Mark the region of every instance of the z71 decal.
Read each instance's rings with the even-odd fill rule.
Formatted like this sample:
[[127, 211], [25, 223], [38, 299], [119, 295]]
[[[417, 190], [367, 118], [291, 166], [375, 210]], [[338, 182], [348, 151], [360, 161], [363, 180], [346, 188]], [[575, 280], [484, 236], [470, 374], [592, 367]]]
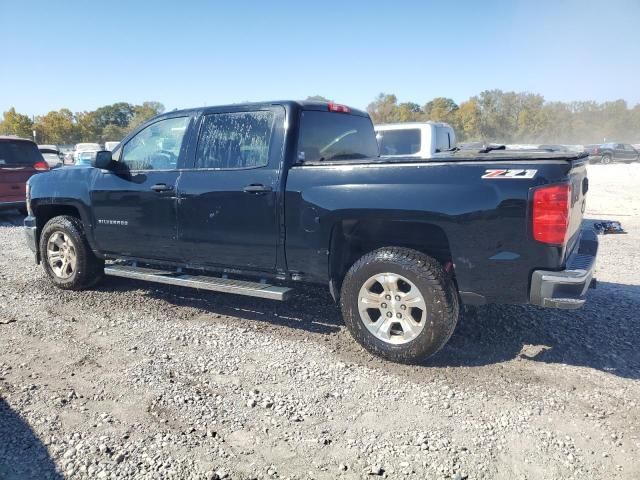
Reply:
[[537, 170], [535, 169], [486, 169], [484, 175], [480, 178], [487, 179], [531, 179], [535, 177]]

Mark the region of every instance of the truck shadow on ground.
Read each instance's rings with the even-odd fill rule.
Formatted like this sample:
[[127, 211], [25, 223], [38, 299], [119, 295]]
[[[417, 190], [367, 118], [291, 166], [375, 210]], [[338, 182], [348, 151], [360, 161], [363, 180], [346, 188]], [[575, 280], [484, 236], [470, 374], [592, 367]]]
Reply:
[[266, 327], [285, 327], [322, 335], [338, 334], [344, 325], [339, 309], [334, 303], [329, 293], [321, 287], [314, 288], [306, 285], [300, 285], [291, 299], [286, 302], [281, 302], [237, 295], [202, 291], [177, 286], [157, 285], [145, 282], [120, 278], [115, 279], [107, 277], [95, 288], [106, 292], [139, 289], [145, 290], [145, 296], [166, 301], [175, 306], [197, 308], [216, 317], [230, 317], [257, 322]]
[[15, 412], [9, 406], [4, 399], [0, 397], [0, 479], [7, 480], [40, 479], [61, 480], [62, 476], [56, 469], [54, 462], [50, 457], [46, 448], [28, 424]]
[[[640, 379], [640, 351], [636, 348], [640, 334], [640, 324], [634, 314], [640, 311], [640, 286], [599, 282], [597, 290], [591, 290], [587, 304], [580, 310], [561, 310], [512, 305], [492, 305], [478, 308], [472, 313], [463, 314], [449, 343], [436, 355], [410, 367], [473, 367], [494, 364], [520, 358], [533, 361], [588, 367], [622, 377]], [[377, 363], [353, 341], [345, 330], [339, 308], [321, 287], [300, 286], [290, 301], [284, 303], [226, 294], [199, 292], [181, 287], [155, 286], [133, 280], [107, 279], [100, 288], [106, 291], [143, 288], [149, 297], [163, 300], [177, 306], [197, 308], [214, 315], [250, 320], [273, 330], [276, 335], [282, 332], [282, 328], [297, 330], [321, 336], [343, 355], [356, 362]]]
[[607, 372], [620, 377], [640, 379], [640, 352], [637, 347], [640, 336], [640, 325], [637, 314], [640, 310], [640, 286], [600, 282], [596, 290], [590, 291], [588, 301], [582, 309], [576, 310], [544, 309], [530, 306], [492, 305], [478, 308], [462, 317], [448, 345], [435, 356], [420, 363], [425, 366], [481, 366], [511, 360], [518, 357], [527, 360], [587, 367]]

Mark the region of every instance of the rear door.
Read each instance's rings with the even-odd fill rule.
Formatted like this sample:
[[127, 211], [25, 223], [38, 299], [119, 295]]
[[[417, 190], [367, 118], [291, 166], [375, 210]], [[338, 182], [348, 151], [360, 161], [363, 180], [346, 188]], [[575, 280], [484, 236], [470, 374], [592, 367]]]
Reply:
[[627, 152], [626, 152], [623, 144], [615, 144], [614, 147], [614, 160], [617, 161], [626, 161], [627, 156]]
[[4, 140], [0, 138], [0, 203], [6, 203], [21, 202], [25, 201], [25, 197], [26, 181], [35, 173], [34, 164], [44, 160], [33, 142], [9, 139]]
[[181, 166], [187, 151], [186, 133], [192, 119], [188, 115], [163, 118], [145, 127], [113, 154], [118, 163], [116, 169], [96, 171], [91, 191], [91, 197], [94, 216], [94, 237], [100, 250], [116, 255], [165, 260], [179, 260], [180, 254], [177, 246], [176, 199], [176, 188]]
[[183, 172], [178, 183], [178, 231], [180, 248], [186, 262], [193, 264], [232, 267], [248, 270], [270, 271], [275, 270], [279, 235], [278, 210], [279, 182], [283, 150], [285, 110], [281, 105], [261, 108], [241, 108], [207, 112], [201, 117], [192, 168]]

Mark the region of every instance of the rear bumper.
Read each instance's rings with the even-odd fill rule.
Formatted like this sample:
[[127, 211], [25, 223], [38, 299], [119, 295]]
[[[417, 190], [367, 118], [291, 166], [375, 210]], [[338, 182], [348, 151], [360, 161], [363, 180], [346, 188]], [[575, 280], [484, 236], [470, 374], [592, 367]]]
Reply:
[[595, 285], [594, 278], [595, 265], [598, 247], [598, 240], [596, 232], [592, 229], [582, 229], [578, 244], [567, 261], [565, 270], [557, 271], [535, 270], [532, 275], [530, 293], [530, 303], [537, 306], [566, 309], [574, 309], [582, 307], [586, 300], [586, 294], [591, 284]]
[[35, 254], [36, 260], [39, 264], [39, 257], [36, 220], [33, 216], [27, 216], [24, 221], [24, 227], [26, 242], [31, 251]]

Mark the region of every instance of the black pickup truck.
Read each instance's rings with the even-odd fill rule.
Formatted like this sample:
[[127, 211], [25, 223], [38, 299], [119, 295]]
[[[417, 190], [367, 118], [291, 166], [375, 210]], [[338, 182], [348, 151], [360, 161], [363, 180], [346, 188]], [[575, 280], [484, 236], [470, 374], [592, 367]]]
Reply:
[[369, 350], [395, 361], [410, 361], [433, 354], [446, 343], [455, 328], [461, 306], [494, 303], [532, 304], [544, 307], [580, 308], [592, 281], [598, 241], [594, 230], [583, 228], [582, 219], [588, 185], [585, 154], [541, 151], [467, 150], [444, 152], [428, 160], [379, 157], [373, 125], [367, 113], [332, 103], [282, 101], [173, 111], [156, 117], [134, 131], [113, 152], [99, 151], [91, 167], [67, 167], [30, 178], [27, 191], [28, 216], [25, 221], [28, 243], [51, 280], [61, 288], [80, 290], [93, 286], [104, 274], [285, 301], [298, 281], [328, 286], [342, 310], [344, 321], [356, 340]]

